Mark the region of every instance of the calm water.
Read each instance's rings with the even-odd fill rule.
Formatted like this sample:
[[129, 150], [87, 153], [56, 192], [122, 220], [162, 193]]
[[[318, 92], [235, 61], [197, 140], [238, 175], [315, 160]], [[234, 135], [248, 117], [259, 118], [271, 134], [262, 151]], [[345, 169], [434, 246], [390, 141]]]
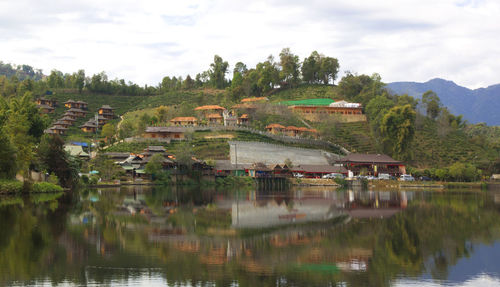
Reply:
[[136, 187], [85, 190], [64, 195], [44, 195], [24, 198], [4, 197], [0, 198], [0, 286], [103, 286], [403, 286], [500, 286], [500, 192], [365, 191], [334, 191], [326, 189], [300, 189], [284, 192], [236, 191], [153, 189]]

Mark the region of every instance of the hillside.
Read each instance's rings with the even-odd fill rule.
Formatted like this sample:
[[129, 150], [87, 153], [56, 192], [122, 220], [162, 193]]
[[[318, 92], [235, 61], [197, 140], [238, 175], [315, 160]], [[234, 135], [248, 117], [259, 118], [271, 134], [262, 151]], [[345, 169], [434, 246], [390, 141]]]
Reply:
[[453, 113], [459, 115], [463, 115], [465, 119], [472, 123], [486, 122], [489, 125], [500, 125], [500, 93], [500, 84], [478, 89], [472, 90], [458, 85], [453, 82], [437, 78], [424, 83], [410, 82], [395, 82], [387, 84], [388, 88], [395, 93], [400, 94], [407, 94], [416, 98], [420, 98], [423, 93], [429, 90], [434, 91], [440, 98], [442, 103]]

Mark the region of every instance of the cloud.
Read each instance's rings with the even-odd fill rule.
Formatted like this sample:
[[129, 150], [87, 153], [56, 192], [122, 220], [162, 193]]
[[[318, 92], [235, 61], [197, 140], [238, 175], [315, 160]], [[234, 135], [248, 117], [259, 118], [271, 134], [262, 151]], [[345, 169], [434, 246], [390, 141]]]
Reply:
[[83, 67], [89, 75], [105, 70], [111, 78], [123, 78], [142, 84], [156, 85], [166, 75], [194, 75], [208, 68], [216, 53], [233, 65], [240, 60], [251, 68], [271, 54], [277, 56], [282, 48], [288, 47], [302, 59], [308, 56], [313, 50], [339, 59], [342, 70], [371, 74], [377, 71], [386, 82], [402, 80], [424, 81], [437, 76], [449, 79], [472, 88], [498, 83], [495, 71], [500, 70], [498, 33], [500, 26], [497, 16], [500, 11], [500, 4], [492, 0], [391, 0], [381, 1], [341, 0], [331, 1], [311, 0], [306, 2], [297, 0], [249, 1], [220, 0], [210, 1], [156, 1], [108, 0], [41, 1], [20, 0], [0, 2], [0, 60], [20, 64], [25, 63], [49, 71], [55, 68], [70, 73]]

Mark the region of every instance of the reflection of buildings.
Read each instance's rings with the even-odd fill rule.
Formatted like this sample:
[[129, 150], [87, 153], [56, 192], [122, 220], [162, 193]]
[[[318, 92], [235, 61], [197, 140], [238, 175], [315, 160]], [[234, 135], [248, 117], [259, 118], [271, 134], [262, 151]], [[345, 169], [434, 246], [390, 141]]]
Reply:
[[363, 191], [356, 191], [348, 190], [348, 196], [349, 200], [345, 206], [347, 214], [355, 218], [382, 218], [389, 217], [399, 212], [403, 209], [406, 208], [409, 200], [413, 199], [413, 192], [393, 192]]

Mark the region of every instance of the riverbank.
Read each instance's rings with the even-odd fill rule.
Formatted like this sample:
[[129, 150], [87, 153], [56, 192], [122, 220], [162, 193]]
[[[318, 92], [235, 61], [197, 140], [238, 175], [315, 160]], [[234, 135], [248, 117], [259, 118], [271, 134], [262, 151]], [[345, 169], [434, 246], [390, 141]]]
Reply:
[[404, 188], [427, 189], [441, 190], [444, 189], [487, 189], [489, 185], [493, 185], [496, 183], [480, 182], [451, 182], [429, 181], [426, 182], [422, 181], [415, 181], [411, 182], [391, 180], [375, 180], [373, 181], [369, 181], [368, 186], [370, 188], [398, 189]]
[[23, 182], [16, 180], [0, 180], [0, 194], [28, 193], [51, 193], [62, 192], [65, 190], [61, 186], [47, 182], [34, 182], [36, 183]]
[[339, 187], [340, 185], [336, 183], [333, 179], [326, 179], [306, 178], [291, 178], [290, 181], [292, 185], [297, 186], [330, 186]]

